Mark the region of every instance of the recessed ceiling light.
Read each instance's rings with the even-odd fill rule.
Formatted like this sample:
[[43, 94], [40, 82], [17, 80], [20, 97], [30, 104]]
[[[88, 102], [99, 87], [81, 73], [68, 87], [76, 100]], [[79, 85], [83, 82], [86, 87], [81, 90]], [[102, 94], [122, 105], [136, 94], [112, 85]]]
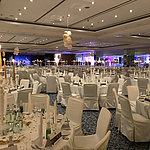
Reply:
[[19, 13], [19, 15], [22, 15], [22, 13]]
[[15, 18], [15, 20], [18, 20], [18, 18]]
[[81, 28], [86, 28], [84, 26]]
[[70, 17], [70, 14], [68, 14], [68, 17]]
[[137, 35], [142, 35], [140, 33]]
[[116, 18], [119, 16], [115, 15], [115, 19]]
[[91, 23], [91, 27], [92, 26], [95, 24]]
[[25, 10], [28, 8], [24, 7], [24, 11]]
[[79, 8], [79, 11], [81, 11], [81, 8]]
[[92, 5], [94, 5], [94, 3], [96, 2], [92, 1]]
[[33, 0], [30, 0], [30, 2], [33, 2]]
[[48, 40], [47, 37], [46, 40]]
[[61, 17], [60, 20], [61, 21], [62, 21]]
[[58, 48], [57, 46], [56, 48]]
[[130, 13], [134, 12], [132, 11], [134, 10], [130, 10]]
[[101, 21], [104, 22], [104, 20]]
[[53, 24], [55, 24], [54, 22]]

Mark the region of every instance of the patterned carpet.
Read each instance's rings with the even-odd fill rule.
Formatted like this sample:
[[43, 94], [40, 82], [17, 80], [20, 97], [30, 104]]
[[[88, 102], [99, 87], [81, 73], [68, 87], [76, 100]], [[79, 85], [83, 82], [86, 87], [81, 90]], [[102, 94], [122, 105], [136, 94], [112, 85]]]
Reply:
[[[112, 118], [109, 129], [111, 130], [111, 135], [108, 147], [108, 150], [150, 150], [150, 142], [146, 143], [139, 143], [131, 142], [117, 130], [118, 129], [114, 127], [115, 111], [114, 109], [110, 109], [110, 111], [112, 114]], [[90, 135], [95, 133], [96, 131], [97, 120], [99, 115], [99, 111], [84, 111], [83, 114], [82, 122], [82, 126], [83, 134], [86, 135]], [[57, 96], [57, 94], [50, 94], [50, 105], [53, 105], [55, 100]], [[65, 108], [58, 104], [57, 106], [58, 110], [59, 113], [64, 114], [65, 112]]]

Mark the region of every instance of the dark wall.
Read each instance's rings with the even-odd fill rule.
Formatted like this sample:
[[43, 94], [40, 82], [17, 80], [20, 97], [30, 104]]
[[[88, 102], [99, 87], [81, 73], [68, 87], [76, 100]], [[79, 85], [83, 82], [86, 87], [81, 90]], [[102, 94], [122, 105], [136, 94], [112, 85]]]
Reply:
[[74, 64], [72, 62], [74, 59], [75, 61], [75, 54], [62, 54], [61, 56], [61, 60], [66, 61], [67, 59], [67, 64], [70, 65]]

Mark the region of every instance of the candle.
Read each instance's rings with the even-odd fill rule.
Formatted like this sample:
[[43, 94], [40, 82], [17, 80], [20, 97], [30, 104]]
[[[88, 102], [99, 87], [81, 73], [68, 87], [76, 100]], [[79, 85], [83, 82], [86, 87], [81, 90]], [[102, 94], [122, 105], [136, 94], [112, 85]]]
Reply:
[[2, 62], [1, 49], [1, 44], [0, 46], [0, 71], [2, 71]]
[[16, 60], [12, 59], [13, 65], [13, 79], [15, 82], [15, 61]]
[[4, 63], [4, 67], [5, 79], [7, 79], [6, 66], [6, 58], [3, 58]]

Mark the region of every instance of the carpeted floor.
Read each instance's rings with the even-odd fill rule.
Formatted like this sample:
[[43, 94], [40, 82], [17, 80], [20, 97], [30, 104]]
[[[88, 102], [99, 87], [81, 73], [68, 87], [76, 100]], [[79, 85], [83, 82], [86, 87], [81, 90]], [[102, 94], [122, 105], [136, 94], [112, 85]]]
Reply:
[[[146, 143], [139, 143], [131, 142], [117, 130], [118, 129], [114, 127], [115, 111], [114, 109], [110, 109], [110, 111], [112, 114], [112, 118], [109, 129], [111, 130], [111, 135], [108, 147], [108, 150], [149, 150], [150, 146], [150, 142]], [[83, 114], [82, 122], [82, 126], [83, 134], [86, 135], [90, 135], [95, 133], [96, 131], [97, 120], [99, 115], [99, 111], [84, 111]], [[57, 96], [57, 94], [50, 94], [50, 105], [53, 105], [55, 100]], [[65, 112], [65, 108], [58, 104], [57, 106], [58, 110], [59, 113], [64, 114]]]

